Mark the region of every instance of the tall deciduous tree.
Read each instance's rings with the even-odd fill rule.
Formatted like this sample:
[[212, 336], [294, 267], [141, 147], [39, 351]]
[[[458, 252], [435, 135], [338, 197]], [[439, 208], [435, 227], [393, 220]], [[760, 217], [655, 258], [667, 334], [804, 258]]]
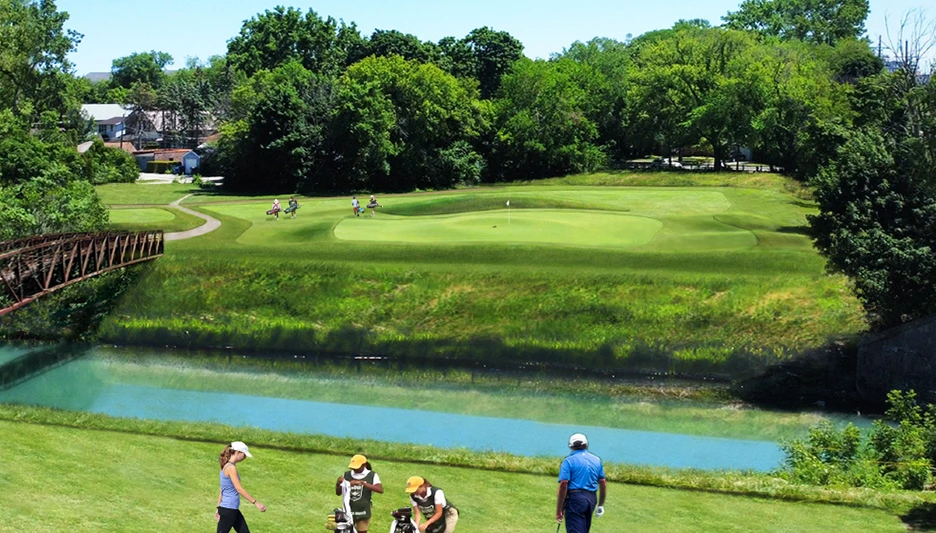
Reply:
[[626, 139], [626, 97], [628, 82], [628, 73], [631, 66], [630, 55], [625, 43], [605, 38], [596, 38], [586, 43], [576, 42], [555, 59], [566, 59], [585, 65], [590, 68], [576, 70], [584, 77], [578, 82], [587, 92], [585, 114], [598, 126], [598, 136], [597, 143], [606, 147], [612, 157], [624, 159], [628, 150]]
[[358, 188], [370, 186], [385, 190], [403, 190], [417, 187], [445, 188], [461, 183], [476, 183], [484, 166], [482, 159], [472, 148], [486, 122], [485, 107], [479, 103], [475, 91], [434, 65], [405, 60], [399, 56], [367, 58], [349, 68], [339, 81], [339, 103], [334, 121], [332, 144], [339, 176], [346, 178], [343, 188]]
[[756, 135], [753, 146], [759, 161], [781, 167], [789, 174], [805, 180], [834, 157], [838, 146], [845, 140], [843, 134], [851, 123], [852, 115], [847, 97], [848, 88], [835, 82], [835, 67], [817, 57], [815, 47], [799, 42], [773, 42], [761, 43], [750, 50], [750, 76], [759, 78], [758, 82], [763, 89], [763, 105], [752, 121]]
[[111, 86], [129, 89], [136, 83], [142, 83], [158, 89], [163, 83], [166, 77], [164, 69], [174, 61], [170, 54], [153, 50], [148, 52], [133, 53], [127, 56], [112, 60], [111, 77]]
[[331, 176], [322, 169], [324, 136], [334, 105], [333, 80], [309, 71], [296, 61], [279, 67], [271, 72], [261, 71], [235, 91], [233, 107], [238, 110], [238, 119], [223, 126], [218, 156], [225, 175], [225, 187], [236, 190], [280, 192], [301, 189], [308, 191], [329, 190], [331, 183], [321, 181]]
[[833, 45], [841, 39], [857, 39], [865, 34], [865, 23], [869, 10], [869, 0], [744, 0], [737, 12], [730, 12], [722, 18], [730, 28], [755, 32], [768, 36], [773, 36], [785, 39], [795, 39], [820, 44]]
[[677, 24], [674, 32], [642, 47], [635, 58], [636, 68], [632, 81], [631, 115], [651, 117], [657, 112], [662, 118], [658, 125], [664, 137], [663, 148], [685, 145], [710, 144], [713, 151], [715, 168], [720, 169], [729, 148], [738, 144], [748, 144], [753, 138], [752, 119], [762, 105], [763, 89], [756, 76], [750, 76], [751, 63], [747, 52], [755, 43], [747, 33], [721, 28], [708, 28], [695, 24]]
[[435, 62], [438, 56], [438, 46], [434, 43], [420, 41], [418, 37], [395, 30], [375, 30], [362, 49], [355, 61], [371, 55], [380, 56], [398, 55], [407, 60], [414, 60], [425, 63], [430, 62]]
[[296, 60], [307, 70], [328, 76], [337, 76], [344, 68], [353, 52], [363, 46], [363, 40], [354, 24], [347, 25], [330, 17], [323, 19], [311, 9], [303, 15], [301, 10], [279, 6], [272, 10], [267, 10], [244, 23], [239, 34], [228, 42], [228, 61], [231, 66], [250, 76], [261, 70], [271, 70]]
[[[841, 148], [838, 157], [813, 180], [820, 213], [810, 218], [817, 248], [829, 258], [831, 267], [845, 273], [854, 281], [857, 294], [875, 327], [884, 328], [936, 312], [936, 179], [932, 170], [936, 165], [936, 85], [931, 83], [907, 89], [902, 73], [877, 75], [879, 83], [874, 86], [874, 98], [885, 102], [869, 107], [872, 115], [862, 118], [863, 128], [857, 130]], [[867, 86], [875, 79], [869, 78], [860, 85]]]
[[64, 27], [69, 17], [67, 13], [58, 11], [53, 0], [0, 0], [0, 107], [11, 109], [14, 116], [29, 114], [34, 120], [45, 110], [66, 111], [61, 108], [62, 101], [58, 96], [65, 91], [65, 85], [72, 66], [66, 55], [75, 49], [83, 35]]
[[502, 76], [509, 71], [513, 64], [522, 57], [523, 49], [522, 43], [507, 32], [503, 31], [496, 31], [487, 27], [482, 27], [471, 31], [464, 39], [464, 44], [472, 53], [474, 65], [474, 74], [480, 85], [481, 97], [485, 99], [491, 98], [496, 92], [500, 85]]
[[552, 62], [523, 59], [515, 63], [512, 71], [503, 78], [495, 105], [497, 120], [497, 132], [492, 163], [496, 177], [503, 179], [538, 178], [593, 170], [605, 163], [605, 153], [595, 142], [598, 136], [597, 125], [585, 115], [588, 94], [580, 82], [584, 79], [598, 74], [591, 67], [568, 59]]

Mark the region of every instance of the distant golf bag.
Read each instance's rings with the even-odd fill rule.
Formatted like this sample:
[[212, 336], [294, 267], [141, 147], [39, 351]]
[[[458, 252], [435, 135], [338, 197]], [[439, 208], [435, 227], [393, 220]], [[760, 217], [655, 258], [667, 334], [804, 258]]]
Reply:
[[354, 532], [353, 523], [350, 514], [340, 509], [335, 509], [332, 513], [327, 516], [326, 529], [341, 532], [350, 533]]
[[284, 214], [290, 214], [295, 211], [301, 206], [297, 204], [296, 205], [292, 205], [288, 207], [284, 210]]
[[418, 533], [418, 528], [416, 524], [412, 519], [412, 508], [401, 508], [391, 512], [394, 519], [391, 529], [391, 533]]
[[276, 213], [282, 211], [279, 209], [273, 209], [266, 211], [266, 214], [269, 215], [273, 215]]

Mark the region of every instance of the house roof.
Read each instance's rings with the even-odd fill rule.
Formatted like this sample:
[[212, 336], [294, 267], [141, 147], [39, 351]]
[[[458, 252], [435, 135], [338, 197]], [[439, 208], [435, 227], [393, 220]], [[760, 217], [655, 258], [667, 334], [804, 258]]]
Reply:
[[125, 121], [125, 117], [119, 116], [103, 120], [96, 120], [96, 123], [100, 125], [115, 125], [120, 124]]
[[142, 155], [153, 154], [155, 160], [165, 161], [169, 160], [176, 161], [181, 161], [187, 155], [191, 153], [197, 155], [192, 150], [184, 149], [158, 149], [154, 150], [149, 150], [135, 151], [133, 155]]
[[94, 83], [102, 81], [108, 81], [111, 77], [111, 72], [89, 72], [83, 77]]
[[83, 112], [87, 113], [88, 117], [96, 122], [103, 120], [111, 119], [117, 117], [124, 117], [129, 115], [131, 110], [119, 104], [85, 104], [81, 107]]
[[131, 155], [135, 153], [135, 150], [133, 144], [129, 142], [104, 142], [105, 147], [109, 147], [123, 150]]

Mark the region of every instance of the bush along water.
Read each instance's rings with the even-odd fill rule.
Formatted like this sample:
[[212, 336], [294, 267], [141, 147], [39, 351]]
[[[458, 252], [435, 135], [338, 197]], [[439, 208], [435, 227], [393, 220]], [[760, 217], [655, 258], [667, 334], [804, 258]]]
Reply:
[[841, 487], [862, 487], [886, 489], [922, 490], [931, 487], [933, 466], [936, 462], [936, 406], [930, 404], [924, 407], [918, 404], [915, 391], [902, 392], [894, 390], [888, 396], [889, 407], [885, 419], [875, 421], [871, 429], [865, 434], [851, 423], [840, 431], [827, 422], [813, 428], [805, 439], [791, 441], [782, 445], [786, 456], [784, 470], [778, 473], [781, 477], [793, 482]]

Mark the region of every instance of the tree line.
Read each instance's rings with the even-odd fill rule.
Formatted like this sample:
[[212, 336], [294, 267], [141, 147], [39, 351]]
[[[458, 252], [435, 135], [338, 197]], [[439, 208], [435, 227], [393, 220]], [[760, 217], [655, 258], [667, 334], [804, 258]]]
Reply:
[[[820, 213], [810, 219], [816, 246], [829, 257], [831, 267], [850, 275], [874, 325], [885, 327], [936, 310], [936, 201], [932, 168], [936, 158], [936, 95], [917, 70], [924, 44], [890, 47], [899, 68], [889, 70], [865, 36], [868, 0], [745, 0], [717, 26], [703, 20], [680, 20], [671, 27], [620, 40], [600, 38], [574, 43], [546, 60], [524, 58], [522, 43], [507, 32], [485, 27], [434, 42], [393, 30], [378, 30], [365, 37], [355, 25], [294, 8], [278, 7], [256, 14], [228, 41], [227, 53], [166, 73], [171, 57], [160, 51], [141, 52], [113, 60], [110, 80], [96, 84], [74, 76], [66, 55], [81, 41], [51, 0], [6, 0], [0, 4], [0, 109], [12, 127], [0, 128], [1, 142], [17, 144], [27, 137], [76, 141], [89, 133], [87, 120], [76, 111], [82, 102], [118, 101], [140, 109], [171, 110], [179, 136], [196, 145], [203, 121], [218, 123], [222, 136], [202, 154], [209, 171], [225, 175], [224, 186], [231, 191], [319, 194], [364, 190], [401, 191], [563, 175], [609, 168], [634, 157], [709, 155], [717, 170], [741, 148], [751, 149], [757, 160], [814, 185]], [[11, 195], [9, 184], [42, 177], [2, 173], [3, 194]], [[72, 173], [90, 183], [89, 171], [72, 166]], [[33, 167], [21, 159], [0, 168]]]
[[395, 30], [377, 30], [365, 37], [354, 25], [295, 8], [275, 7], [250, 18], [229, 42], [227, 53], [202, 63], [195, 60], [168, 76], [164, 70], [172, 57], [157, 51], [136, 53], [113, 61], [111, 81], [97, 84], [82, 82], [86, 101], [107, 99], [177, 111], [191, 123], [209, 114], [224, 133], [208, 162], [225, 177], [226, 188], [247, 192], [289, 191], [310, 194], [364, 189], [399, 190], [448, 187], [490, 181], [539, 178], [606, 168], [635, 157], [710, 154], [717, 170], [742, 147], [752, 149], [759, 161], [804, 179], [833, 157], [840, 131], [849, 129], [863, 93], [856, 87], [865, 79], [883, 75], [883, 63], [862, 37], [868, 9], [865, 0], [772, 0], [742, 3], [719, 27], [702, 20], [679, 21], [671, 28], [620, 41], [603, 37], [576, 43], [544, 60], [524, 58], [522, 43], [507, 32], [481, 27], [461, 38], [447, 37], [433, 43]]

